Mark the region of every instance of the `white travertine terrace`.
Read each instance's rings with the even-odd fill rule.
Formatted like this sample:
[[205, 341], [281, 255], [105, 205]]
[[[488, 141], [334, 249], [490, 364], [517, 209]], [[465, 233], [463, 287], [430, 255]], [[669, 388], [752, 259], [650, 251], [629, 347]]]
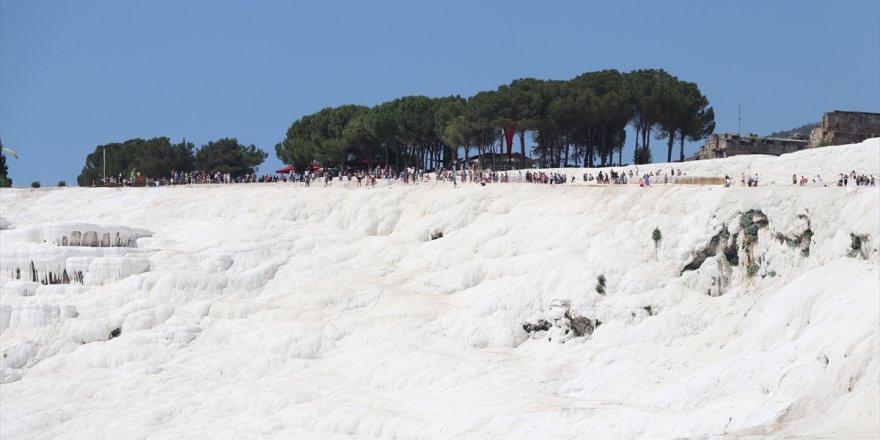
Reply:
[[[3, 439], [182, 438], [732, 438], [878, 438], [880, 429], [880, 191], [877, 187], [835, 187], [838, 172], [880, 175], [880, 139], [856, 145], [821, 148], [778, 157], [757, 156], [639, 167], [642, 172], [679, 168], [690, 176], [761, 174], [758, 188], [676, 185], [598, 186], [581, 181], [561, 186], [517, 184], [460, 185], [432, 182], [406, 186], [384, 182], [372, 190], [336, 182], [330, 188], [270, 184], [111, 189], [85, 188], [0, 190], [0, 208], [5, 224], [0, 233], [0, 427]], [[73, 230], [124, 235], [128, 247], [70, 247]], [[38, 273], [82, 272], [82, 283], [48, 284], [13, 275], [32, 261]], [[596, 327], [582, 337], [564, 333], [580, 316]], [[791, 186], [791, 175], [821, 176], [828, 185]], [[743, 214], [751, 212], [753, 228], [754, 242], [745, 241]], [[548, 330], [525, 332], [524, 323], [554, 322]], [[599, 274], [607, 279], [605, 295], [595, 291]], [[655, 256], [653, 229], [663, 231]]]

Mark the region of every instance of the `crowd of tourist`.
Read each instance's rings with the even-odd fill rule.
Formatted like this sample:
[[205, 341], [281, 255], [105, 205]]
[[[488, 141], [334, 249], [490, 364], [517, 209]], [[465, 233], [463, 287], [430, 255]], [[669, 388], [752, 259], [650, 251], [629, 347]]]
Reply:
[[250, 173], [239, 176], [234, 176], [230, 173], [224, 173], [216, 172], [212, 173], [196, 171], [190, 172], [184, 172], [172, 171], [168, 177], [156, 179], [143, 177], [140, 172], [133, 169], [128, 177], [120, 173], [116, 176], [105, 177], [101, 182], [102, 186], [155, 186], [195, 184], [236, 183], [275, 182], [287, 181], [288, 177], [284, 175], [266, 175], [258, 176], [254, 173]]
[[[254, 172], [235, 177], [230, 173], [186, 172], [172, 171], [166, 179], [144, 179], [139, 172], [133, 169], [127, 179], [122, 173], [106, 178], [103, 182], [105, 186], [156, 186], [173, 185], [293, 182], [309, 186], [320, 181], [326, 186], [331, 186], [334, 182], [345, 183], [359, 187], [371, 187], [383, 182], [398, 182], [407, 185], [433, 181], [450, 183], [456, 187], [461, 183], [474, 183], [482, 185], [511, 182], [536, 184], [563, 185], [576, 182], [575, 174], [535, 170], [504, 172], [485, 169], [469, 168], [462, 166], [436, 169], [432, 171], [413, 167], [406, 167], [398, 171], [393, 167], [377, 167], [366, 170], [352, 170], [340, 172], [321, 170], [291, 171], [285, 174], [268, 174], [259, 176]], [[595, 176], [589, 172], [582, 174], [582, 182], [604, 185], [623, 185], [637, 183], [643, 187], [655, 184], [682, 183], [682, 171], [678, 169], [660, 170], [639, 173], [637, 168], [618, 172], [613, 169], [606, 171], [600, 170]], [[876, 177], [852, 172], [839, 174], [837, 186], [876, 186]], [[793, 174], [791, 184], [802, 186], [826, 186], [819, 174], [811, 179]], [[740, 180], [741, 186], [755, 187], [759, 186], [759, 175], [742, 173]], [[728, 187], [735, 185], [735, 181], [728, 175], [724, 175], [723, 186]]]
[[568, 180], [568, 176], [558, 173], [533, 172], [527, 171], [525, 175], [525, 180], [527, 183], [550, 184], [555, 184], [557, 185], [566, 183]]
[[856, 186], [876, 186], [876, 181], [874, 176], [858, 175], [855, 170], [854, 170], [849, 173], [844, 173], [840, 174], [837, 186], [848, 186], [851, 181], [855, 183]]
[[[872, 175], [858, 174], [854, 170], [848, 173], [839, 173], [836, 186], [843, 187], [855, 185], [856, 186], [876, 186], [877, 182], [876, 177]], [[792, 185], [807, 186], [807, 185], [816, 186], [826, 186], [821, 176], [817, 175], [811, 179], [804, 176], [798, 178], [797, 174], [792, 174]]]

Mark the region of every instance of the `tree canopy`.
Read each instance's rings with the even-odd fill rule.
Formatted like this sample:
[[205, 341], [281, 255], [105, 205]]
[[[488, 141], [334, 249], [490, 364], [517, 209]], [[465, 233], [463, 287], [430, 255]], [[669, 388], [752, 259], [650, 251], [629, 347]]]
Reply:
[[[8, 176], [8, 166], [6, 160], [6, 152], [2, 151], [0, 154], [0, 187], [12, 187], [12, 180]], [[3, 147], [2, 141], [0, 141], [0, 151]]]
[[650, 161], [650, 143], [652, 135], [667, 140], [667, 160], [671, 161], [674, 142], [678, 140], [681, 146], [680, 159], [684, 158], [684, 141], [703, 139], [714, 131], [714, 112], [696, 84], [680, 80], [661, 69], [644, 69], [627, 73], [611, 70], [585, 73], [567, 81], [521, 78], [492, 90], [479, 92], [467, 99], [456, 96], [433, 98], [422, 96], [406, 96], [371, 107], [348, 105], [325, 109], [294, 121], [283, 141], [276, 145], [276, 155], [284, 162], [303, 167], [313, 160], [333, 166], [347, 166], [351, 164], [409, 166], [425, 168], [446, 167], [459, 160], [458, 152], [462, 150], [467, 161], [473, 148], [480, 154], [502, 152], [501, 146], [504, 130], [514, 129], [519, 136], [522, 161], [526, 158], [525, 135], [529, 135], [536, 145], [528, 153], [542, 166], [603, 166], [613, 163], [615, 152], [619, 164], [626, 136], [626, 126], [634, 127], [636, 134], [635, 159], [639, 162]]
[[307, 116], [299, 120], [291, 126], [284, 141], [276, 146], [276, 154], [278, 158], [287, 163], [305, 164], [314, 161], [340, 164], [370, 137], [365, 120], [359, 117], [366, 112], [367, 107], [351, 105], [347, 105], [334, 108], [326, 108], [315, 114]]
[[268, 154], [252, 145], [247, 146], [241, 145], [236, 138], [226, 138], [209, 142], [196, 151], [192, 142], [172, 143], [168, 137], [158, 137], [147, 140], [138, 138], [119, 143], [100, 145], [86, 157], [86, 163], [77, 179], [79, 186], [85, 186], [100, 183], [103, 177], [105, 157], [107, 178], [121, 174], [127, 177], [132, 171], [139, 172], [146, 178], [158, 178], [167, 177], [174, 169], [181, 172], [199, 170], [209, 172], [231, 173], [234, 178], [253, 171], [253, 168], [263, 162]]
[[155, 178], [166, 176], [174, 169], [183, 170], [191, 170], [193, 166], [193, 145], [189, 143], [172, 144], [168, 137], [158, 137], [147, 140], [138, 138], [119, 143], [113, 143], [97, 146], [95, 151], [87, 156], [85, 165], [77, 179], [78, 186], [88, 186], [101, 182], [104, 171], [104, 162], [106, 158], [106, 172], [108, 177], [120, 174], [127, 176], [133, 170], [140, 172], [143, 176]]
[[217, 172], [230, 174], [232, 178], [237, 178], [254, 172], [254, 168], [265, 160], [268, 154], [261, 150], [257, 149], [255, 145], [244, 146], [235, 138], [223, 138], [216, 141], [210, 141], [196, 152], [194, 158], [196, 169], [211, 173]]

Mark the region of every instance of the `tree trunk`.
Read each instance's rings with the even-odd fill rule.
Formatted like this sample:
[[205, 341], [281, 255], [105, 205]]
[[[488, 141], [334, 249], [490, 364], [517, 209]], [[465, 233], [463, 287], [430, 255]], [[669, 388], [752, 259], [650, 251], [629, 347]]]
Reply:
[[600, 146], [596, 143], [598, 133], [596, 127], [590, 127], [588, 134], [589, 135], [590, 149], [590, 161], [591, 167], [595, 167], [600, 166], [597, 160], [597, 154], [598, 156]]
[[[511, 139], [511, 144], [507, 146], [507, 162], [504, 167], [506, 171], [507, 170], [510, 169], [511, 165], [512, 157], [512, 136]], [[506, 142], [507, 138], [505, 134], [503, 142]]]
[[593, 168], [594, 162], [594, 154], [593, 133], [593, 129], [591, 125], [587, 130], [586, 145], [585, 160], [585, 165], [590, 168]]
[[524, 169], [526, 166], [525, 143], [525, 134], [524, 130], [521, 130], [519, 134], [520, 140], [520, 148], [521, 152], [520, 169]]
[[606, 164], [606, 153], [607, 149], [606, 132], [606, 128], [605, 124], [603, 124], [601, 130], [601, 149], [602, 147], [601, 156], [602, 156], [601, 161], [603, 166], [607, 165]]
[[638, 148], [640, 147], [639, 143], [643, 138], [643, 128], [640, 124], [636, 129], [636, 147]]
[[569, 162], [570, 144], [568, 138], [569, 137], [566, 137], [564, 142], [565, 148], [565, 153], [564, 158], [563, 167], [567, 167], [569, 166]]
[[562, 150], [563, 144], [561, 135], [558, 135], [556, 139], [557, 146], [556, 151], [555, 164], [554, 168], [559, 168], [561, 167], [562, 159]]
[[[494, 141], [491, 145], [492, 153], [492, 169], [493, 171], [497, 170], [496, 161], [497, 154], [495, 153], [494, 148]], [[503, 136], [500, 142], [501, 146], [502, 149], [503, 147], [503, 141], [504, 143]]]
[[672, 161], [671, 157], [674, 143], [675, 134], [675, 130], [674, 129], [670, 132], [669, 136], [668, 145], [668, 152], [667, 163], [671, 163]]
[[539, 140], [540, 162], [541, 167], [545, 166], [547, 155], [547, 145], [546, 134], [540, 131], [538, 136]]
[[684, 148], [685, 138], [684, 131], [680, 129], [680, 162], [684, 162], [685, 157], [684, 154]]
[[562, 135], [556, 137], [556, 157], [553, 158], [553, 168], [559, 168], [562, 164]]

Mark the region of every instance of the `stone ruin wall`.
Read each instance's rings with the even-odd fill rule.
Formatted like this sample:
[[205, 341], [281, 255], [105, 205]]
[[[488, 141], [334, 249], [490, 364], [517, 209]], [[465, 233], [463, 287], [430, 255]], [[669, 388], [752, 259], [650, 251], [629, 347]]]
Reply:
[[880, 113], [834, 111], [823, 114], [822, 124], [813, 129], [810, 138], [810, 148], [822, 145], [840, 145], [858, 143], [870, 138], [880, 137]]
[[721, 158], [745, 154], [757, 154], [780, 155], [799, 151], [807, 147], [808, 141], [799, 139], [789, 139], [761, 138], [756, 135], [751, 135], [744, 137], [734, 134], [724, 133], [726, 134], [713, 134], [691, 159], [698, 160]]
[[721, 158], [745, 154], [758, 154], [779, 155], [795, 152], [807, 148], [813, 148], [825, 145], [840, 145], [858, 143], [870, 138], [880, 137], [880, 113], [837, 111], [825, 113], [821, 124], [815, 127], [812, 131], [809, 140], [801, 139], [788, 139], [762, 138], [752, 134], [746, 137], [728, 133], [711, 135], [697, 153], [687, 160], [699, 160]]

